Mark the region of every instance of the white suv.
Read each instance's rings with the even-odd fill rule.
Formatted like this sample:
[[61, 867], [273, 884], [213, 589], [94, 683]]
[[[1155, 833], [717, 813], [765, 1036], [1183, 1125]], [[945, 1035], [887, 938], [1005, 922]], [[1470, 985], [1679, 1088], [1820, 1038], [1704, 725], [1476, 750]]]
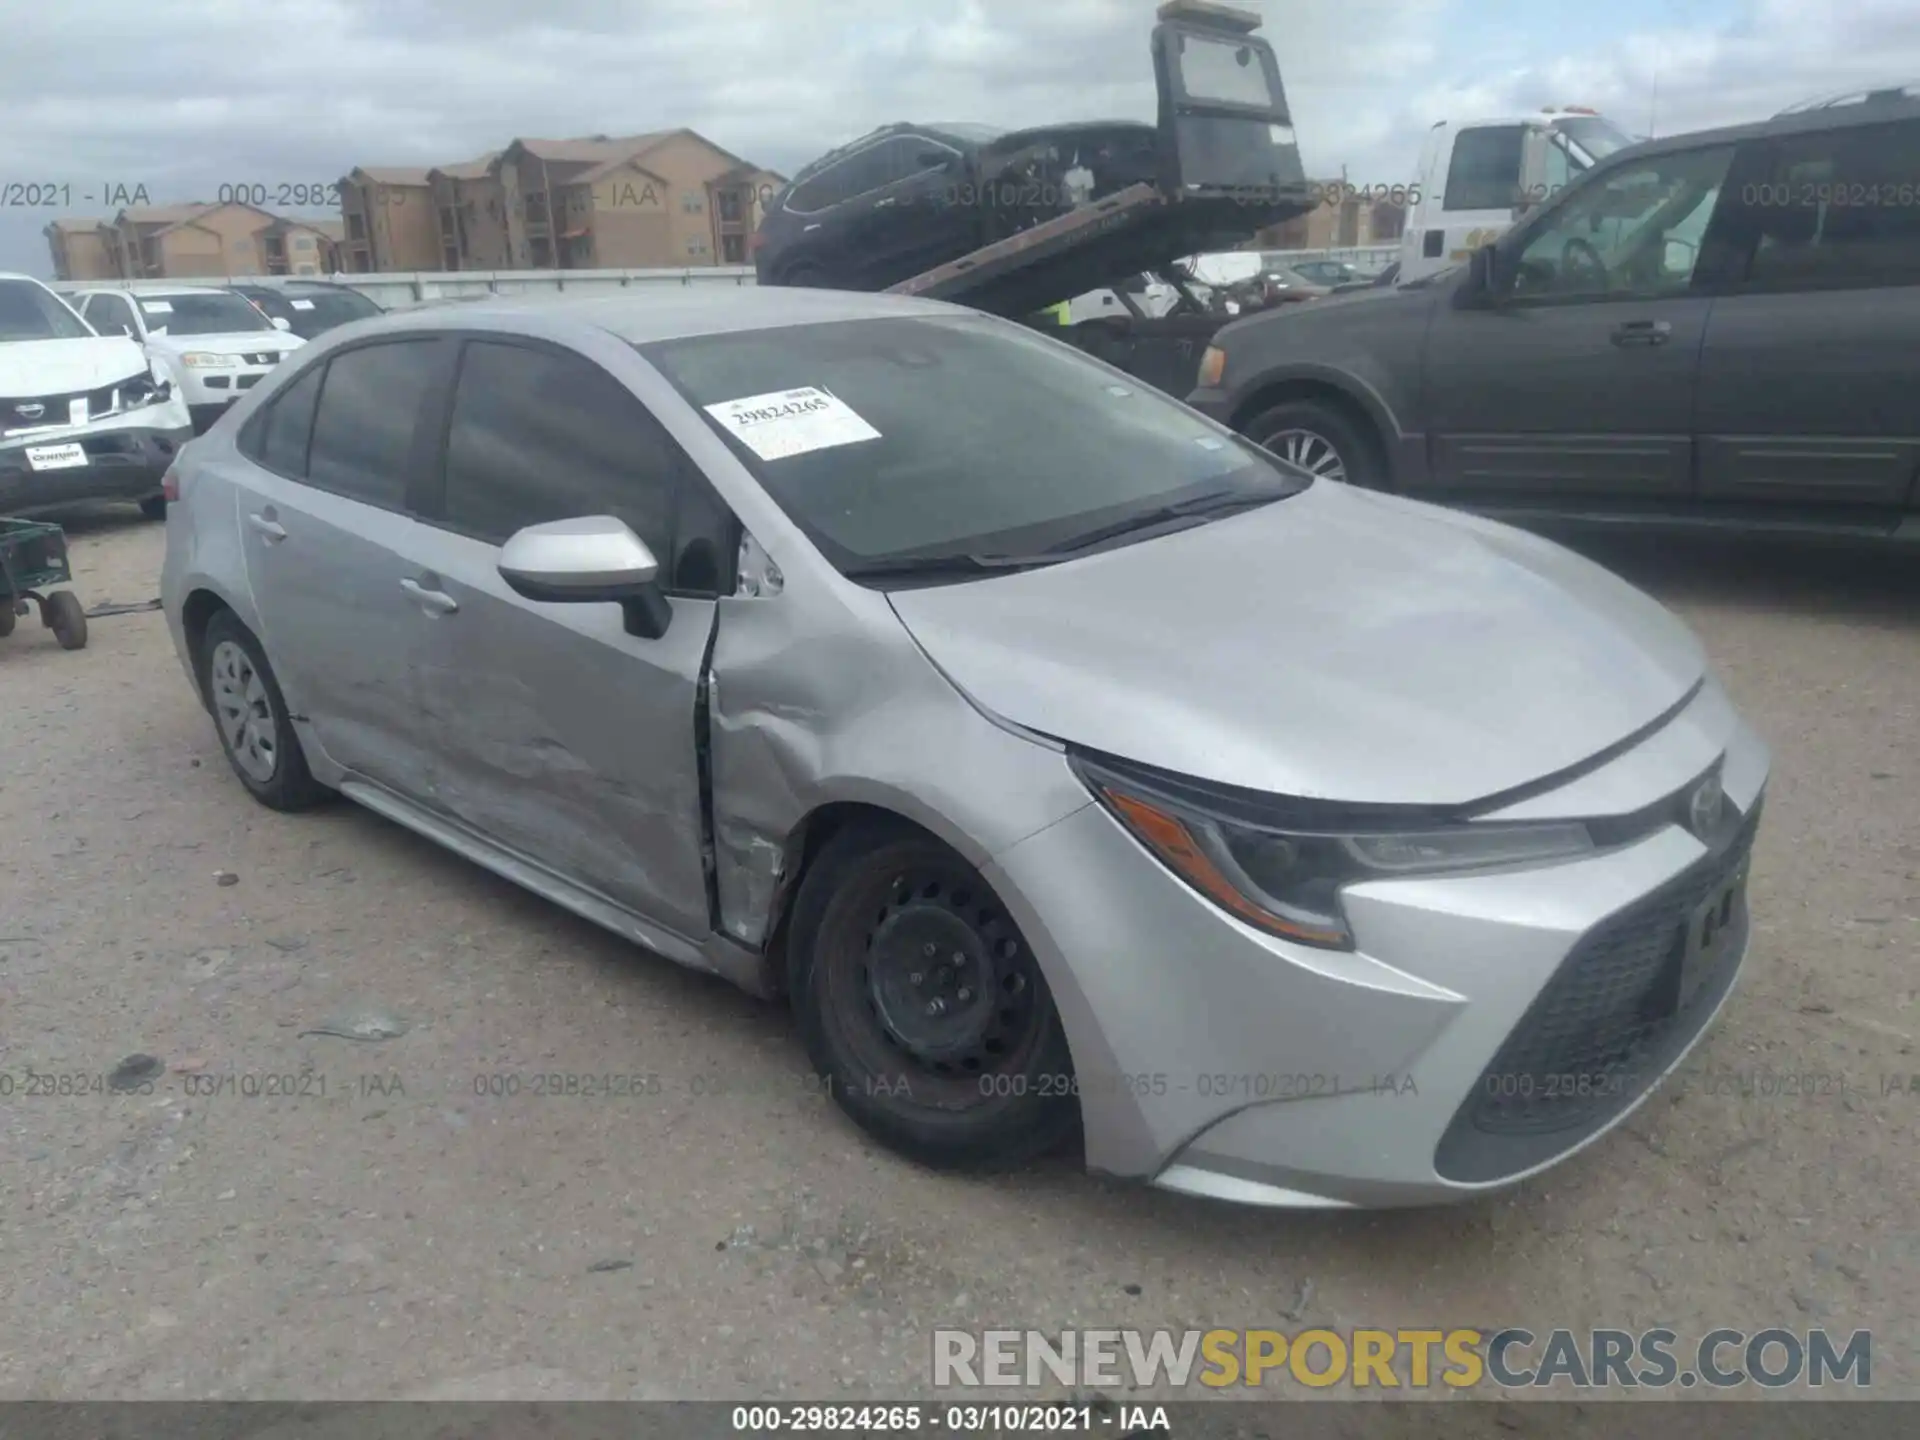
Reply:
[[161, 481], [179, 448], [193, 437], [187, 407], [165, 371], [156, 369], [138, 345], [123, 336], [100, 336], [49, 287], [27, 276], [0, 273], [0, 514], [15, 514], [82, 501], [136, 499], [150, 516], [164, 515]]
[[143, 344], [149, 357], [166, 368], [186, 397], [195, 434], [204, 433], [238, 397], [260, 381], [288, 353], [307, 343], [272, 321], [243, 296], [225, 289], [188, 287], [89, 288], [76, 292], [76, 303], [84, 317], [102, 334], [124, 334]]

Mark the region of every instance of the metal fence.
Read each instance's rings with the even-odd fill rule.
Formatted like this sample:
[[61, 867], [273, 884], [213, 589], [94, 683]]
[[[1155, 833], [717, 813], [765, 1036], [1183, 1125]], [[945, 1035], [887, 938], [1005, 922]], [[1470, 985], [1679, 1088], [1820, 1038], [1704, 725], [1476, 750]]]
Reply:
[[[275, 286], [326, 281], [348, 285], [389, 310], [502, 295], [553, 293], [588, 295], [635, 289], [654, 290], [671, 287], [754, 284], [756, 275], [752, 267], [712, 266], [708, 267], [586, 270], [521, 270], [352, 274], [321, 276], [201, 276], [161, 280], [56, 282], [52, 288], [64, 294], [91, 287], [124, 286], [137, 290], [239, 284]], [[1262, 253], [1283, 255], [1290, 262], [1312, 259], [1333, 259], [1350, 263], [1363, 273], [1376, 273], [1398, 256], [1397, 245]]]

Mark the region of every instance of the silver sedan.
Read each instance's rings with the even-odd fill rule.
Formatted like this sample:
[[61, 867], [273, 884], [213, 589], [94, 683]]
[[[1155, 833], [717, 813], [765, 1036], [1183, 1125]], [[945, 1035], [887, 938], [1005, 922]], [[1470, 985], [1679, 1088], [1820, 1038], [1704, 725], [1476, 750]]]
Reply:
[[1746, 871], [1770, 761], [1678, 621], [1636, 590], [1554, 544], [1493, 523], [1310, 477], [1187, 408], [1031, 329], [935, 303], [804, 290], [700, 290], [523, 305], [508, 301], [384, 316], [335, 329], [292, 358], [183, 454], [171, 474], [164, 604], [181, 660], [241, 783], [264, 804], [293, 811], [341, 794], [667, 957], [791, 1003], [812, 1062], [852, 1120], [909, 1157], [940, 1166], [1009, 1165], [1073, 1140], [1092, 1170], [1252, 1204], [1337, 1206], [1422, 1203], [1470, 1196], [1540, 1171], [1617, 1125], [1699, 1039], [1730, 993], [1747, 947]]

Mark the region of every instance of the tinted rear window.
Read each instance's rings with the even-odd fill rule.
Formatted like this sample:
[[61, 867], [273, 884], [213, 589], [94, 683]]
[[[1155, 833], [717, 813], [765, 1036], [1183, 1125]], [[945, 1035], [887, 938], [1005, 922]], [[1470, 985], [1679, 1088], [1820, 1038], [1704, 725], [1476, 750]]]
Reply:
[[309, 482], [322, 489], [388, 508], [402, 507], [416, 423], [423, 412], [441, 350], [436, 340], [383, 343], [338, 353], [328, 364], [314, 425], [308, 469]]

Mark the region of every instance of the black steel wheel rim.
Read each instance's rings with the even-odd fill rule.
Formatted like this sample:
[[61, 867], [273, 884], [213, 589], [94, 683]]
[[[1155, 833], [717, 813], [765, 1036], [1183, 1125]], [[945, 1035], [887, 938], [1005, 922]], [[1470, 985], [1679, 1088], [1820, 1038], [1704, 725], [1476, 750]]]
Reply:
[[1047, 1019], [1037, 967], [1010, 916], [983, 884], [958, 865], [920, 862], [887, 869], [842, 898], [823, 933], [821, 963], [828, 968], [828, 990], [843, 1036], [879, 1094], [892, 1093], [945, 1110], [971, 1107], [1014, 1092], [1015, 1087], [994, 1084], [994, 1077], [1024, 1075], [1045, 1037]]

